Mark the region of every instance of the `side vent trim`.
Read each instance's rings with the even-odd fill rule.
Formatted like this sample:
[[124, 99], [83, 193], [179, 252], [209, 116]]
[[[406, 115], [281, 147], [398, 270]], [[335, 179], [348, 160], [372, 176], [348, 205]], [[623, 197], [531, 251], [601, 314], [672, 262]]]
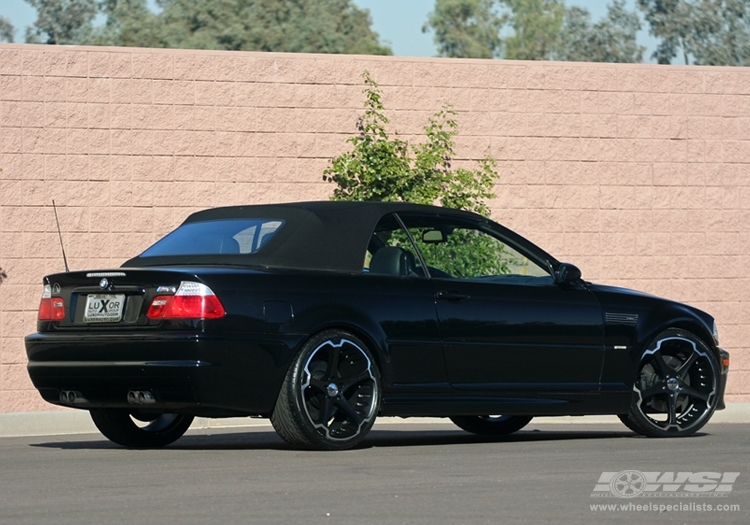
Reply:
[[636, 314], [616, 313], [607, 312], [605, 315], [605, 324], [614, 324], [635, 325], [637, 324], [639, 316]]

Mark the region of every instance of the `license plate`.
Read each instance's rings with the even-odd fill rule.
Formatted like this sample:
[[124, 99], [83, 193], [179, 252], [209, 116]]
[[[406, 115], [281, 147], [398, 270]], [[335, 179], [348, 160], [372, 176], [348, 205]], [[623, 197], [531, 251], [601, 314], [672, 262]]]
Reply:
[[85, 313], [83, 319], [86, 323], [109, 322], [120, 322], [124, 308], [125, 294], [92, 294], [87, 296]]

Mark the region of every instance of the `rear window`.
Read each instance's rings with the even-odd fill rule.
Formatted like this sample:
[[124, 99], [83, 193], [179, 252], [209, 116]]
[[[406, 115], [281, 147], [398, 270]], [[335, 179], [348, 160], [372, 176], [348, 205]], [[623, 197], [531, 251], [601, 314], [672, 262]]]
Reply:
[[140, 257], [149, 257], [183, 255], [246, 254], [254, 253], [260, 250], [275, 234], [281, 227], [284, 221], [277, 219], [228, 219], [222, 220], [195, 222], [182, 225], [142, 253]]

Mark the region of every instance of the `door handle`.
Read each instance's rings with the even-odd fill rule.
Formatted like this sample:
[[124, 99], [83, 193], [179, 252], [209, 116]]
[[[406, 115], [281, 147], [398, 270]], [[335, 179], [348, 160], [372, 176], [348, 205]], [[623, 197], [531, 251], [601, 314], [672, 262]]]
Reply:
[[446, 300], [451, 301], [460, 301], [465, 300], [470, 298], [470, 295], [460, 293], [455, 291], [438, 291], [436, 295], [438, 299]]

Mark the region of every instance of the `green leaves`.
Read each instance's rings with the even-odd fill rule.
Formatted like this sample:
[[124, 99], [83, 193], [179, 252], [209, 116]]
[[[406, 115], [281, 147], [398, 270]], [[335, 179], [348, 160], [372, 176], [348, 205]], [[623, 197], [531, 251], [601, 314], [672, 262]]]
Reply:
[[509, 59], [532, 60], [542, 60], [549, 59], [553, 54], [559, 38], [565, 13], [565, 8], [563, 0], [498, 0], [510, 10], [508, 21], [513, 30], [513, 34], [504, 39], [505, 50], [504, 57]]
[[15, 33], [15, 29], [11, 22], [6, 18], [0, 15], [0, 42], [6, 42], [13, 43]]
[[104, 27], [96, 27], [90, 43], [98, 45], [106, 45], [140, 47], [164, 47], [164, 40], [159, 36], [160, 30], [156, 15], [148, 7], [147, 0], [102, 0], [99, 7], [106, 18]]
[[391, 49], [379, 43], [377, 33], [372, 31], [369, 12], [356, 7], [351, 0], [158, 0], [163, 10], [157, 17], [159, 23], [155, 30], [165, 47], [281, 52], [391, 54]]
[[645, 47], [637, 45], [637, 33], [642, 27], [637, 13], [625, 10], [625, 0], [614, 0], [607, 8], [607, 16], [598, 22], [591, 24], [589, 11], [575, 6], [567, 10], [557, 49], [554, 56], [555, 59], [569, 61], [585, 61], [618, 63], [641, 63]]
[[578, 7], [566, 8], [564, 0], [436, 0], [435, 8], [422, 30], [433, 29], [440, 56], [470, 58], [497, 58], [531, 60], [564, 60], [610, 62], [641, 62], [643, 48], [636, 44], [636, 34], [640, 27], [640, 21], [637, 14], [626, 10], [624, 0], [614, 0], [608, 7], [607, 18], [592, 24], [588, 10]]
[[750, 66], [750, 0], [638, 0], [638, 5], [650, 27], [650, 33], [660, 40], [653, 57], [660, 63], [668, 64], [679, 55], [686, 65], [692, 63], [705, 65]]
[[[25, 0], [37, 9], [39, 18], [27, 35], [27, 41], [55, 44], [86, 44], [230, 50], [320, 53], [391, 54], [390, 47], [380, 44], [377, 33], [371, 30], [372, 21], [367, 10], [358, 8], [351, 0], [156, 0], [161, 11], [157, 14], [150, 10], [147, 0]], [[93, 27], [92, 22], [99, 12], [107, 18], [103, 26]]]
[[439, 56], [450, 57], [479, 58], [492, 58], [498, 54], [501, 46], [501, 41], [499, 33], [505, 23], [505, 19], [492, 10], [495, 0], [436, 0], [434, 11], [428, 15], [428, 20], [422, 28], [423, 33], [432, 30], [435, 34], [435, 42], [438, 48]]
[[357, 122], [359, 134], [346, 141], [353, 146], [351, 150], [333, 159], [322, 179], [337, 184], [331, 199], [363, 201], [402, 201], [426, 204], [435, 204], [474, 211], [483, 214], [490, 212], [483, 200], [493, 197], [492, 188], [498, 176], [495, 170], [495, 161], [489, 157], [480, 161], [478, 170], [452, 169], [451, 164], [455, 145], [454, 138], [458, 133], [455, 111], [448, 105], [431, 117], [424, 129], [426, 139], [422, 144], [412, 145], [398, 138], [390, 138], [386, 128], [390, 122], [383, 112], [382, 92], [366, 70], [363, 75], [365, 83], [365, 113]]
[[92, 23], [97, 12], [97, 0], [26, 0], [31, 6], [37, 9], [37, 19], [32, 27], [27, 28], [26, 41], [30, 43], [65, 44], [74, 44], [83, 43], [87, 41], [92, 30]]

